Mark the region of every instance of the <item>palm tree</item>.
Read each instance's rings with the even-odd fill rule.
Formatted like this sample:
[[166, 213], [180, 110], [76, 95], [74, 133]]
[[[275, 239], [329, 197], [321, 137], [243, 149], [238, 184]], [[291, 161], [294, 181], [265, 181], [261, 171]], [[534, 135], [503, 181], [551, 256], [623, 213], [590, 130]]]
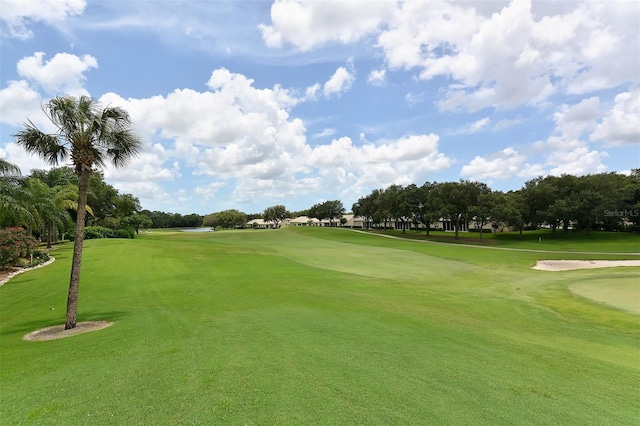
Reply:
[[0, 159], [0, 226], [20, 226], [24, 225], [30, 227], [36, 224], [37, 221], [32, 212], [28, 202], [30, 195], [28, 191], [23, 188], [24, 181], [19, 167], [3, 159]]
[[76, 327], [78, 293], [86, 211], [86, 205], [89, 179], [96, 166], [101, 167], [108, 161], [118, 168], [125, 165], [137, 154], [142, 142], [131, 130], [131, 121], [127, 112], [119, 107], [109, 107], [102, 109], [96, 101], [86, 95], [79, 98], [68, 96], [57, 96], [49, 101], [44, 107], [44, 112], [57, 129], [55, 134], [47, 134], [40, 130], [30, 121], [25, 124], [25, 128], [14, 135], [17, 144], [22, 146], [27, 152], [36, 154], [54, 166], [70, 158], [78, 179], [78, 203], [75, 238], [67, 306], [65, 329], [70, 329]]

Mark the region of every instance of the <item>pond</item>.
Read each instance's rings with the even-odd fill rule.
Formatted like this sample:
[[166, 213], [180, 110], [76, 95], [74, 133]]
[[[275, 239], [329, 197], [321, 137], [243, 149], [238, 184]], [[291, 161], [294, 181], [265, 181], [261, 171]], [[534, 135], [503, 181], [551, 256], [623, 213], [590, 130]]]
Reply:
[[193, 228], [183, 229], [180, 231], [185, 232], [213, 232], [213, 228], [208, 227], [205, 227], [201, 228]]

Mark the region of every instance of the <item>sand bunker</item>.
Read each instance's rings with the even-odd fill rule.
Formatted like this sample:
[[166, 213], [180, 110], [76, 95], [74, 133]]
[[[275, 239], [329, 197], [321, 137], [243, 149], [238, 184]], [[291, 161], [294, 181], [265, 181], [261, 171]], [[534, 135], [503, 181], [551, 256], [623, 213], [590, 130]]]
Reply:
[[539, 260], [532, 269], [547, 271], [563, 271], [583, 269], [604, 268], [610, 267], [631, 266], [640, 266], [640, 260]]

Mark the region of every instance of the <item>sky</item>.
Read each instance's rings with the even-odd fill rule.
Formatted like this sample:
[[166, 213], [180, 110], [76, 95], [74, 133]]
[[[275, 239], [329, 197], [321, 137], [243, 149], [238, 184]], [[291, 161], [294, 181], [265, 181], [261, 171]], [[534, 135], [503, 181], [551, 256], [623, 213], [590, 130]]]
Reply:
[[56, 95], [91, 96], [103, 106], [118, 106], [128, 111], [144, 147], [126, 169], [103, 168], [105, 180], [120, 191], [138, 197], [144, 209], [187, 214], [205, 214], [230, 209], [259, 214], [268, 206], [280, 204], [294, 212], [328, 200], [341, 200], [348, 211], [360, 197], [393, 184], [478, 180], [497, 190], [516, 190], [537, 176], [610, 172], [626, 173], [640, 166], [640, 1], [436, 1], [348, 0], [344, 1], [78, 0], [0, 0], [0, 157], [20, 166], [23, 172], [52, 167], [15, 144], [12, 137], [28, 119], [44, 131], [54, 132], [41, 107]]

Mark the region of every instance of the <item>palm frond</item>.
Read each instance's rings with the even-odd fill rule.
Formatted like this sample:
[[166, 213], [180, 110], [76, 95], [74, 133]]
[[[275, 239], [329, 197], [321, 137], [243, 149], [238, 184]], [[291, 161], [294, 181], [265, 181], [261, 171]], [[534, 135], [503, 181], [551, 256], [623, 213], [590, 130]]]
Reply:
[[46, 134], [37, 128], [29, 121], [24, 128], [14, 135], [15, 141], [18, 145], [22, 146], [28, 153], [36, 154], [50, 164], [55, 165], [64, 160], [68, 157], [68, 149], [57, 135]]
[[7, 161], [4, 159], [0, 158], [0, 176], [13, 176], [15, 175], [20, 176], [21, 172], [20, 168], [16, 165]]

